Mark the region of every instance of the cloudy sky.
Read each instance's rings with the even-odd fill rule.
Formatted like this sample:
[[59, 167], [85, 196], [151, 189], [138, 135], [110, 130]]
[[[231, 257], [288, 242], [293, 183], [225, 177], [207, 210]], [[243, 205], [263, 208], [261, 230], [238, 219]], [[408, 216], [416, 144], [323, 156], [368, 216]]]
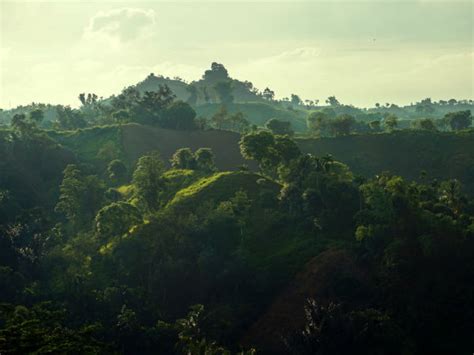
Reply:
[[141, 80], [150, 72], [167, 76], [179, 76], [190, 81], [199, 78], [212, 61], [222, 62], [233, 77], [251, 81], [259, 88], [271, 87], [280, 98], [295, 92], [304, 98], [324, 100], [328, 95], [335, 95], [344, 103], [366, 106], [379, 102], [409, 103], [427, 97], [435, 99], [474, 98], [473, 2], [429, 0], [314, 1], [271, 2], [267, 1], [235, 2], [222, 0], [218, 2], [188, 1], [113, 2], [109, 1], [0, 1], [0, 109], [34, 101], [78, 105], [77, 95], [81, 92], [94, 92], [101, 96], [107, 96]]

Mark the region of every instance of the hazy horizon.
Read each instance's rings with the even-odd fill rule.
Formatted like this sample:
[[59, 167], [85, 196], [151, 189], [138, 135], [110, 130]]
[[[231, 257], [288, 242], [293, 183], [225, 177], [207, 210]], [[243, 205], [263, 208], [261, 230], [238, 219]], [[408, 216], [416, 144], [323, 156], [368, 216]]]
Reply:
[[126, 86], [135, 84], [151, 72], [171, 77], [179, 76], [187, 81], [198, 80], [213, 60], [224, 64], [233, 78], [251, 81], [259, 90], [269, 86], [279, 98], [295, 93], [303, 98], [323, 100], [334, 94], [341, 102], [366, 107], [385, 102], [405, 104], [430, 97], [434, 100], [454, 98], [459, 99], [474, 99], [473, 40], [473, 4], [469, 2], [411, 1], [400, 2], [387, 1], [345, 2], [233, 2], [100, 2], [1, 2], [0, 71], [0, 107], [5, 109], [33, 102], [77, 105], [79, 92], [92, 92], [105, 97], [118, 93]]

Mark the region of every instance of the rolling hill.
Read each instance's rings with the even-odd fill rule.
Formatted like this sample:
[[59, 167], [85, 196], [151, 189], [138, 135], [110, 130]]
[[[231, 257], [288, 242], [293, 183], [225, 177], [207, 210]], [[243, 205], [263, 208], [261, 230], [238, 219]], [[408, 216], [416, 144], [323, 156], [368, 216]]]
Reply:
[[[368, 178], [385, 170], [409, 179], [419, 179], [422, 172], [426, 172], [426, 178], [442, 180], [456, 178], [460, 180], [470, 194], [474, 193], [474, 130], [455, 133], [404, 130], [391, 133], [343, 136], [332, 138], [299, 138], [295, 140], [303, 152], [319, 155], [331, 154], [334, 158], [347, 164], [354, 173]], [[246, 164], [253, 170], [257, 169], [257, 163], [242, 159], [238, 144], [241, 136], [235, 132], [214, 130], [200, 131], [178, 131], [134, 124], [127, 124], [122, 126], [114, 125], [80, 130], [76, 132], [50, 132], [51, 137], [78, 154], [79, 159], [104, 165], [114, 158], [121, 157], [131, 168], [138, 158], [149, 151], [158, 150], [166, 163], [177, 149], [187, 147], [195, 150], [201, 147], [207, 147], [213, 150], [217, 167], [222, 171], [235, 170], [242, 164]]]

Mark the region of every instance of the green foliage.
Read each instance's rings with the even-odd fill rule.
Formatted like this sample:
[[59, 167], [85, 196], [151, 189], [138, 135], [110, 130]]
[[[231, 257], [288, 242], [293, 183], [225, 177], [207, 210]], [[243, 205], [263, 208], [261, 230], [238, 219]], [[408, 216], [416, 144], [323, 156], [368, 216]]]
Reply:
[[214, 171], [217, 170], [214, 160], [214, 155], [211, 149], [209, 148], [199, 148], [194, 154], [196, 165], [196, 169], [205, 173], [209, 173]]
[[437, 130], [436, 126], [432, 120], [428, 118], [424, 118], [426, 119], [420, 119], [413, 122], [412, 125], [415, 129], [421, 129], [431, 131], [435, 131]]
[[191, 170], [195, 169], [196, 165], [195, 157], [190, 148], [181, 148], [176, 151], [173, 155], [171, 159], [170, 158], [171, 166], [175, 169], [191, 169]]
[[287, 121], [280, 121], [276, 119], [270, 119], [265, 125], [266, 128], [270, 130], [273, 134], [280, 135], [293, 135], [294, 132], [291, 128], [291, 123]]
[[224, 65], [214, 62], [211, 64], [211, 68], [210, 70], [206, 70], [203, 76], [203, 80], [211, 82], [217, 82], [221, 81], [226, 80], [229, 78], [228, 73]]
[[26, 115], [24, 114], [15, 114], [12, 119], [11, 124], [13, 128], [20, 136], [21, 137], [30, 137], [36, 133], [37, 133], [37, 125], [36, 127], [37, 122], [33, 119], [28, 119]]
[[453, 112], [449, 113], [444, 116], [444, 120], [448, 123], [452, 130], [455, 131], [465, 129], [472, 125], [472, 118], [470, 109], [465, 111], [461, 111]]
[[321, 111], [316, 111], [309, 114], [307, 120], [307, 125], [310, 132], [319, 136], [328, 136], [330, 133], [330, 117], [325, 113]]
[[[267, 102], [235, 102], [225, 106], [230, 115], [241, 112], [250, 125], [254, 124], [263, 127], [270, 118], [275, 118], [282, 121], [290, 121], [293, 129], [297, 132], [302, 132], [306, 130], [306, 124], [305, 119], [307, 112], [299, 109], [290, 111], [285, 107], [278, 105], [273, 105]], [[211, 117], [220, 110], [222, 104], [203, 104], [196, 107], [196, 111], [199, 116]], [[230, 123], [228, 129], [232, 129]]]
[[346, 114], [342, 114], [344, 115], [337, 116], [334, 120], [330, 121], [330, 126], [332, 131], [335, 136], [347, 135], [351, 133], [352, 130], [355, 123], [355, 118], [350, 115]]
[[82, 112], [76, 109], [72, 109], [68, 106], [63, 107], [59, 106], [56, 108], [57, 114], [57, 120], [54, 124], [55, 128], [62, 130], [72, 130], [86, 127], [87, 123]]
[[130, 87], [123, 90], [121, 94], [113, 98], [111, 103], [113, 112], [112, 117], [118, 122], [131, 122], [129, 121], [158, 126], [165, 128], [181, 130], [193, 130], [198, 127], [195, 121], [196, 113], [192, 107], [187, 103], [181, 100], [175, 101], [175, 96], [171, 90], [167, 85], [159, 85], [158, 89], [153, 91], [146, 91], [142, 94], [136, 87]]
[[188, 104], [182, 101], [177, 101], [170, 104], [166, 109], [163, 116], [164, 116], [160, 124], [161, 127], [166, 128], [181, 130], [193, 130], [197, 128], [196, 122], [195, 121], [196, 113], [192, 107]]
[[392, 131], [397, 128], [398, 124], [398, 117], [392, 114], [384, 118], [384, 124], [387, 130]]
[[94, 175], [85, 176], [76, 165], [71, 164], [65, 167], [63, 180], [60, 187], [60, 193], [59, 200], [55, 208], [56, 212], [63, 214], [74, 227], [80, 227], [85, 221], [90, 219], [101, 205], [103, 199], [104, 187], [103, 183]]
[[259, 163], [260, 167], [263, 172], [271, 175], [275, 175], [282, 164], [286, 164], [300, 155], [300, 150], [292, 140], [285, 136], [273, 136], [271, 133], [264, 131], [254, 132], [243, 136], [239, 144], [243, 157], [247, 159], [251, 159], [255, 160]]
[[139, 158], [133, 176], [134, 193], [137, 198], [144, 203], [145, 206], [150, 210], [157, 210], [160, 204], [159, 197], [160, 193], [163, 188], [163, 183], [161, 175], [164, 173], [164, 165], [157, 151]]
[[111, 180], [115, 182], [119, 182], [124, 181], [127, 175], [127, 168], [124, 163], [120, 160], [119, 159], [115, 159], [111, 161], [110, 162], [107, 167], [108, 176]]
[[170, 160], [171, 166], [175, 169], [183, 169], [196, 170], [200, 171], [204, 173], [211, 173], [215, 171], [216, 167], [214, 161], [214, 154], [210, 148], [200, 148], [194, 153], [188, 148], [181, 148], [175, 152]]
[[[231, 132], [173, 132], [135, 125], [88, 128], [77, 132], [47, 132], [58, 144], [38, 130], [29, 136], [10, 131], [0, 131], [0, 151], [5, 158], [0, 165], [0, 301], [7, 302], [0, 311], [0, 353], [158, 353], [249, 354], [240, 350], [240, 343], [272, 354], [266, 346], [269, 341], [283, 350], [282, 336], [286, 337], [287, 353], [464, 353], [472, 348], [472, 278], [474, 274], [474, 201], [464, 194], [459, 180], [437, 181], [423, 173], [423, 184], [391, 174], [379, 174], [369, 181], [354, 175], [347, 166], [318, 148], [318, 156], [300, 153], [315, 141], [293, 141], [289, 137], [256, 130], [240, 138], [241, 154], [258, 162], [265, 176], [247, 171], [215, 173], [213, 152], [207, 148], [178, 150], [172, 159], [172, 168], [167, 170], [156, 151], [139, 158], [130, 183], [126, 167], [131, 164], [122, 148], [122, 130], [132, 127], [188, 138], [197, 135], [235, 137]], [[415, 130], [360, 136], [348, 134], [362, 127], [349, 116], [350, 108], [340, 105], [314, 115], [328, 121], [328, 134], [345, 136], [319, 140], [353, 153], [355, 146], [368, 148], [374, 161], [379, 153], [387, 160], [411, 151], [404, 164], [415, 158], [417, 168], [434, 162], [427, 157], [469, 161], [470, 132], [448, 133]], [[145, 97], [129, 89], [110, 112], [143, 110], [133, 106]], [[433, 150], [444, 144], [441, 138], [464, 141], [462, 155]], [[429, 154], [418, 159], [419, 149], [409, 142], [431, 142]], [[60, 143], [75, 152], [77, 163], [53, 154], [63, 151]], [[111, 177], [121, 187], [106, 189], [99, 177]], [[99, 151], [116, 151], [107, 156], [108, 167], [96, 159]], [[44, 176], [28, 186], [25, 171]], [[81, 95], [84, 106], [95, 105], [101, 100]], [[340, 120], [350, 122], [337, 133], [330, 130]], [[165, 98], [146, 95], [150, 108]], [[315, 298], [306, 309], [307, 320], [303, 319], [304, 298]], [[163, 119], [169, 103], [153, 119]], [[55, 214], [50, 202], [60, 195]], [[34, 195], [47, 189], [47, 200]], [[62, 183], [57, 171], [64, 170]], [[446, 168], [450, 174], [458, 175], [457, 171]]]
[[97, 340], [96, 335], [100, 329], [100, 325], [96, 324], [86, 324], [77, 329], [67, 327], [63, 325], [63, 321], [66, 317], [66, 309], [57, 310], [49, 303], [41, 303], [29, 308], [24, 306], [0, 305], [1, 310], [0, 315], [4, 325], [0, 331], [0, 352], [7, 354], [39, 354], [54, 353], [71, 354], [76, 353], [101, 354], [106, 348], [104, 344]]
[[129, 231], [131, 227], [142, 222], [142, 218], [138, 209], [134, 206], [126, 202], [118, 201], [120, 202], [113, 203], [102, 208], [97, 214], [95, 218], [95, 227], [98, 237], [103, 240], [107, 240], [115, 236], [120, 236]]

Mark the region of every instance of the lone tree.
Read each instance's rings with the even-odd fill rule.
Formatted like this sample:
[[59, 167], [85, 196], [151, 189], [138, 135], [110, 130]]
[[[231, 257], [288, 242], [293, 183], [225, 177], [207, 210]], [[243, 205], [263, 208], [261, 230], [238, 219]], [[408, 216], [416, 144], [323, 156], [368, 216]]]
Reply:
[[326, 99], [326, 103], [331, 106], [339, 106], [340, 104], [340, 103], [335, 96], [330, 96]]
[[268, 88], [268, 87], [266, 88], [265, 88], [262, 94], [263, 98], [270, 101], [274, 99], [275, 93], [275, 92]]

